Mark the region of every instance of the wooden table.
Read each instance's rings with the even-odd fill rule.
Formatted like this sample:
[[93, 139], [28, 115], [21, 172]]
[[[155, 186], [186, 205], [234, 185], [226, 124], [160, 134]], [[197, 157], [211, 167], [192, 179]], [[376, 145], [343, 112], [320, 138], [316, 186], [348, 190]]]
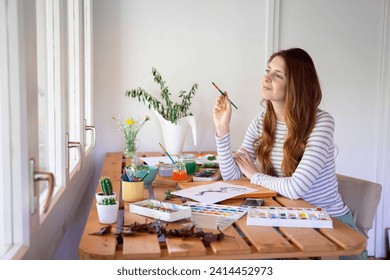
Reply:
[[[201, 240], [194, 238], [171, 238], [161, 241], [156, 234], [140, 233], [120, 239], [115, 235], [93, 236], [88, 234], [98, 231], [102, 226], [98, 221], [96, 206], [94, 200], [79, 246], [79, 253], [80, 259], [200, 259], [250, 259], [273, 258], [334, 258], [345, 255], [353, 255], [361, 253], [366, 248], [366, 238], [337, 220], [333, 218], [333, 229], [314, 229], [310, 228], [246, 226], [246, 215], [234, 223], [223, 232], [227, 237], [219, 241], [212, 242], [209, 246], [205, 246]], [[110, 177], [115, 191], [120, 194], [120, 179], [123, 166], [129, 164], [129, 161], [123, 161], [121, 153], [107, 153], [101, 175]], [[149, 197], [159, 200], [163, 200], [168, 189], [175, 190], [175, 182], [158, 183], [161, 178], [156, 178], [152, 188], [145, 190], [145, 198]], [[303, 200], [291, 200], [280, 196], [264, 198], [265, 206], [313, 207]], [[144, 223], [153, 220], [129, 212], [127, 203], [122, 206], [118, 220], [122, 224], [131, 224], [135, 222]], [[232, 199], [224, 203], [232, 205], [239, 205], [243, 199]], [[169, 224], [169, 228], [181, 228], [183, 221]], [[181, 203], [180, 198], [175, 198], [172, 203]], [[153, 156], [160, 155], [159, 153], [149, 153], [145, 156]], [[204, 231], [218, 231], [205, 229]]]

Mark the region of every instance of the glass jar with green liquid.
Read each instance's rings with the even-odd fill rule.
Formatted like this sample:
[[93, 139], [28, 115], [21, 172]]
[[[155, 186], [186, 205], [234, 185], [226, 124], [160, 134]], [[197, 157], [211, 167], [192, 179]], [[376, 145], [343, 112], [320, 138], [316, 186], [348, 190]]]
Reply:
[[185, 163], [186, 169], [188, 175], [192, 175], [194, 174], [196, 170], [196, 166], [195, 155], [193, 154], [181, 154], [179, 157], [178, 161], [184, 163]]

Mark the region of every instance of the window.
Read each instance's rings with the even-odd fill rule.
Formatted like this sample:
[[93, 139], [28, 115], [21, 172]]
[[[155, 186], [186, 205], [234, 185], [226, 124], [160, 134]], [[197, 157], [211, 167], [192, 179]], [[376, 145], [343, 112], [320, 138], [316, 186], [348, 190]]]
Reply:
[[29, 205], [22, 202], [28, 201], [29, 194], [26, 182], [29, 172], [27, 149], [21, 147], [26, 147], [28, 143], [26, 139], [27, 134], [26, 114], [26, 93], [27, 77], [25, 81], [20, 74], [25, 72], [27, 62], [18, 55], [27, 48], [23, 38], [20, 34], [18, 27], [29, 21], [21, 15], [19, 3], [15, 1], [0, 1], [0, 119], [0, 213], [0, 259], [13, 257], [18, 254], [22, 254], [25, 250], [23, 245], [28, 243], [28, 236], [25, 231], [29, 227], [27, 216], [29, 209]]
[[[37, 65], [38, 91], [37, 89], [38, 99], [38, 104], [39, 152], [39, 159], [38, 166], [39, 170], [50, 172], [50, 151], [53, 144], [51, 140], [53, 138], [51, 134], [52, 121], [50, 108], [53, 106], [53, 99], [54, 95], [53, 88], [53, 65], [52, 48], [48, 47], [53, 40], [52, 32], [51, 23], [51, 19], [50, 15], [52, 11], [47, 6], [47, 0], [36, 0], [37, 22]], [[40, 186], [40, 194], [44, 194], [47, 189], [47, 184], [43, 182]]]
[[84, 141], [83, 137], [84, 133], [84, 127], [85, 123], [83, 105], [85, 100], [84, 96], [86, 83], [84, 82], [85, 76], [84, 33], [85, 35], [84, 29], [85, 25], [84, 20], [84, 1], [70, 0], [68, 2], [68, 59], [69, 63], [68, 70], [68, 132], [69, 142], [71, 143], [69, 151], [69, 169], [70, 177], [72, 177], [76, 170], [79, 170], [82, 159], [81, 146]]
[[92, 16], [91, 4], [90, 0], [85, 0], [84, 5], [84, 79], [85, 83], [84, 92], [85, 99], [84, 100], [84, 109], [85, 149], [87, 154], [92, 148], [94, 144], [95, 132], [93, 124], [92, 105], [92, 66], [92, 21], [91, 14]]
[[69, 167], [70, 179], [80, 167], [82, 159], [82, 155], [81, 151], [84, 151], [86, 156], [91, 149], [94, 141], [95, 133], [92, 123], [92, 49], [91, 45], [92, 39], [92, 13], [90, 0], [79, 1], [75, 0], [68, 0], [68, 82], [68, 135], [69, 141], [76, 145], [70, 145], [69, 154]]
[[[61, 186], [65, 186], [66, 181], [64, 169], [65, 155], [59, 151], [64, 149], [63, 139], [64, 135], [63, 131], [65, 126], [62, 124], [63, 112], [61, 104], [63, 101], [65, 78], [63, 74], [64, 63], [63, 54], [66, 50], [65, 45], [65, 37], [61, 31], [65, 17], [64, 13], [65, 9], [59, 0], [54, 1], [46, 0], [36, 0], [37, 51], [37, 77], [38, 125], [39, 153], [38, 170], [53, 173], [56, 180], [56, 185], [53, 196], [56, 196]], [[48, 185], [44, 181], [39, 184], [40, 202], [40, 210], [42, 213], [43, 205], [46, 200]]]
[[[0, 1], [0, 70], [0, 241], [0, 259], [20, 258], [35, 259], [47, 259], [53, 255], [53, 246], [59, 245], [62, 236], [58, 229], [68, 227], [64, 215], [74, 209], [74, 199], [89, 186], [82, 179], [87, 177], [93, 171], [93, 162], [88, 157], [84, 166], [79, 165], [84, 153], [84, 124], [82, 120], [86, 115], [91, 122], [92, 115], [91, 66], [90, 26], [91, 16], [91, 0], [53, 0], [17, 1]], [[44, 214], [35, 207], [33, 192], [34, 186], [39, 186], [39, 206], [40, 210], [46, 200], [47, 186], [43, 180], [34, 185], [32, 171], [46, 171], [54, 174], [57, 191], [52, 201], [50, 210]], [[67, 145], [64, 140], [68, 131], [72, 141], [79, 141], [80, 145], [70, 157], [74, 160], [72, 173], [80, 168], [79, 180], [72, 180], [68, 167]], [[60, 204], [56, 203], [65, 197], [64, 192], [68, 199]], [[34, 159], [35, 164], [34, 169], [30, 159]], [[41, 246], [48, 242], [52, 246]], [[90, 96], [83, 97], [88, 91]]]
[[1, 1], [0, 6], [0, 59], [3, 63], [0, 64], [0, 112], [1, 110], [0, 119], [0, 151], [1, 155], [0, 160], [0, 258], [8, 251], [12, 243], [12, 222], [9, 210], [11, 207], [11, 179], [10, 175], [11, 173], [10, 168], [11, 164], [10, 151], [10, 130], [9, 125], [10, 121], [9, 116], [9, 99], [8, 76], [8, 69], [7, 64], [8, 60], [6, 40], [6, 26], [5, 3]]

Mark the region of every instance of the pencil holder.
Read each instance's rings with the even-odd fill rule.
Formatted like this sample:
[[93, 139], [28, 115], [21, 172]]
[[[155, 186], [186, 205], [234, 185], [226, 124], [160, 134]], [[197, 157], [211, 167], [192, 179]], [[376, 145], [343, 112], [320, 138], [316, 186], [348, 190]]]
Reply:
[[123, 181], [122, 179], [121, 183], [122, 187], [122, 200], [128, 202], [134, 202], [139, 201], [144, 199], [144, 181], [135, 182]]

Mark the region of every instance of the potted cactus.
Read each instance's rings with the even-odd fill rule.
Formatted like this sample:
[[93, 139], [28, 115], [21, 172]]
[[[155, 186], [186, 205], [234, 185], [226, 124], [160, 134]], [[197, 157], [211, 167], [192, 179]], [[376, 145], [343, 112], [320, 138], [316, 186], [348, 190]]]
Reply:
[[109, 177], [102, 177], [99, 182], [101, 187], [101, 192], [96, 193], [96, 199], [97, 203], [101, 203], [104, 198], [112, 198], [115, 202], [116, 197], [116, 193], [114, 192], [113, 191], [112, 183]]
[[115, 198], [110, 197], [106, 197], [102, 199], [100, 203], [96, 203], [96, 205], [98, 213], [98, 218], [100, 223], [105, 224], [111, 224], [116, 222], [117, 220], [118, 211], [119, 207], [119, 203], [115, 200]]

